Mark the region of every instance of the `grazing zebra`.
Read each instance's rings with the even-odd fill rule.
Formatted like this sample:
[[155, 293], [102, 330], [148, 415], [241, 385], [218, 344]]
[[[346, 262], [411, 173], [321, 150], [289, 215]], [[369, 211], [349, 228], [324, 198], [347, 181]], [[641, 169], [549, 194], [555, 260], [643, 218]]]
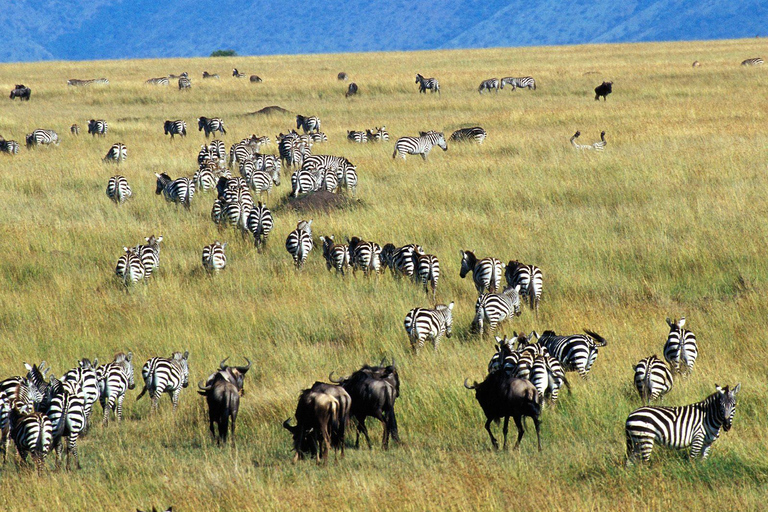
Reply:
[[84, 408], [87, 422], [89, 424], [93, 406], [98, 399], [100, 394], [96, 369], [97, 365], [97, 360], [91, 361], [85, 358], [78, 361], [78, 366], [70, 370], [63, 375], [61, 379], [62, 383], [71, 382], [79, 386], [80, 392], [84, 399]]
[[276, 155], [266, 154], [259, 154], [254, 156], [253, 160], [255, 171], [262, 171], [270, 173], [276, 171], [279, 173], [281, 169], [281, 163], [279, 159]]
[[259, 201], [250, 211], [246, 222], [248, 231], [253, 234], [255, 246], [260, 250], [265, 246], [269, 235], [273, 227], [273, 218], [270, 210], [263, 204]]
[[186, 136], [187, 132], [186, 127], [186, 122], [182, 120], [173, 120], [175, 121], [166, 120], [164, 123], [164, 134], [166, 135], [170, 134], [172, 140], [175, 135]]
[[46, 414], [51, 421], [52, 431], [52, 448], [58, 454], [55, 458], [56, 469], [60, 469], [60, 461], [63, 448], [62, 438], [67, 438], [67, 456], [66, 469], [70, 471], [70, 459], [74, 457], [77, 469], [81, 469], [77, 448], [77, 438], [86, 431], [87, 423], [85, 399], [77, 383], [71, 381], [58, 384], [55, 394], [51, 398], [50, 405]]
[[454, 142], [474, 142], [481, 145], [487, 137], [487, 132], [482, 127], [476, 126], [477, 127], [464, 128], [454, 131], [450, 137], [450, 140]]
[[500, 89], [503, 89], [505, 85], [511, 85], [513, 92], [518, 88], [526, 88], [536, 90], [536, 83], [534, 79], [529, 76], [524, 77], [505, 77], [501, 79], [500, 84]]
[[484, 333], [484, 325], [487, 320], [490, 330], [494, 331], [499, 323], [516, 315], [520, 315], [520, 286], [519, 284], [514, 287], [508, 287], [501, 293], [488, 293], [480, 295], [475, 304], [476, 314], [471, 327], [476, 332], [482, 337]]
[[233, 71], [232, 76], [237, 78], [241, 78], [245, 77], [245, 75], [244, 73], [240, 73], [237, 68], [233, 68]]
[[345, 81], [348, 80], [348, 74], [345, 72], [339, 72], [337, 76], [337, 79], [341, 81]]
[[747, 59], [741, 62], [742, 67], [743, 66], [752, 66], [761, 65], [765, 62], [762, 58], [756, 57], [758, 58], [753, 58]]
[[106, 195], [119, 206], [132, 196], [132, 191], [126, 178], [120, 175], [115, 175], [109, 179], [108, 185], [106, 189]]
[[78, 125], [76, 124], [72, 124], [70, 128], [70, 133], [75, 136], [78, 136], [80, 132], [80, 129]]
[[600, 138], [601, 136], [601, 140], [592, 144], [592, 148], [597, 151], [603, 151], [605, 148], [607, 144], [605, 137], [606, 132], [605, 131], [601, 131]]
[[178, 80], [178, 86], [179, 90], [190, 90], [191, 88], [191, 80], [187, 77], [180, 77]]
[[97, 368], [97, 372], [99, 379], [100, 394], [99, 398], [103, 411], [103, 426], [108, 426], [109, 421], [110, 411], [114, 412], [118, 421], [122, 421], [122, 407], [127, 389], [135, 389], [134, 372], [132, 361], [132, 353], [125, 354], [121, 352], [115, 355], [113, 362], [107, 364]]
[[104, 120], [97, 120], [91, 119], [88, 123], [88, 133], [95, 137], [96, 135], [103, 136], [107, 134], [108, 128], [108, 123]]
[[727, 432], [731, 429], [736, 408], [736, 396], [741, 388], [739, 383], [732, 389], [715, 385], [717, 391], [700, 402], [684, 406], [672, 407], [650, 406], [641, 407], [630, 414], [626, 420], [627, 466], [639, 458], [644, 462], [648, 461], [655, 443], [678, 449], [691, 447], [690, 458], [694, 459], [700, 455], [703, 460], [709, 455], [712, 444], [718, 439], [721, 427]]
[[137, 397], [137, 401], [148, 391], [151, 401], [151, 411], [157, 411], [159, 400], [163, 393], [170, 393], [173, 406], [173, 411], [177, 408], [181, 389], [188, 387], [189, 375], [189, 368], [188, 363], [189, 352], [174, 352], [170, 358], [153, 357], [142, 366], [142, 375], [144, 382], [144, 386], [141, 392]]
[[296, 121], [297, 125], [296, 129], [302, 129], [305, 134], [313, 131], [315, 132], [319, 132], [321, 124], [320, 119], [316, 116], [310, 116], [296, 115]]
[[415, 83], [419, 83], [419, 93], [426, 93], [427, 90], [431, 90], [433, 94], [434, 92], [440, 93], [439, 83], [437, 79], [433, 78], [429, 78], [425, 79], [421, 74], [416, 74], [416, 79]]
[[426, 160], [429, 153], [434, 146], [438, 146], [445, 151], [448, 149], [442, 132], [428, 132], [418, 137], [402, 137], [397, 140], [392, 158], [394, 159], [399, 155], [404, 161], [406, 158], [406, 154], [417, 155], [421, 155], [422, 159]]
[[415, 353], [424, 346], [426, 340], [431, 338], [435, 350], [437, 350], [440, 339], [443, 335], [450, 338], [452, 334], [452, 312], [454, 305], [453, 301], [449, 305], [439, 304], [433, 309], [415, 308], [409, 311], [404, 320], [404, 326], [410, 340], [412, 349]]
[[119, 142], [112, 145], [103, 160], [108, 163], [109, 161], [119, 163], [126, 160], [127, 156], [127, 147], [122, 143]]
[[330, 155], [309, 155], [303, 160], [301, 168], [304, 170], [309, 170], [319, 173], [325, 170], [338, 170], [348, 165], [352, 165], [350, 161], [343, 157]]
[[184, 177], [173, 180], [165, 173], [159, 174], [155, 173], [157, 179], [156, 196], [162, 193], [167, 201], [177, 203], [181, 203], [185, 208], [189, 209], [195, 190], [195, 184], [190, 178]]
[[478, 88], [478, 92], [481, 94], [486, 90], [490, 92], [494, 90], [498, 93], [499, 87], [499, 79], [495, 78], [491, 78], [493, 79], [488, 79], [483, 81]]
[[205, 270], [211, 273], [216, 273], [222, 270], [226, 267], [227, 260], [225, 252], [227, 242], [222, 243], [217, 240], [213, 243], [204, 247], [202, 253], [202, 264]]
[[147, 80], [146, 80], [145, 84], [150, 85], [168, 86], [170, 83], [170, 81], [168, 77], [159, 77], [155, 78], [151, 78]]
[[321, 184], [320, 182], [320, 178], [316, 172], [304, 169], [300, 169], [292, 173], [291, 179], [292, 187], [291, 197], [297, 197], [301, 194], [311, 193], [319, 190]]
[[357, 237], [353, 237], [347, 240], [349, 250], [351, 267], [352, 265], [353, 275], [359, 268], [366, 276], [373, 272], [378, 275], [381, 269], [381, 247], [374, 242], [365, 241]]
[[474, 253], [470, 251], [460, 251], [461, 261], [460, 276], [462, 279], [466, 277], [467, 273], [472, 272], [473, 276], [473, 281], [479, 294], [484, 293], [485, 289], [494, 294], [500, 288], [501, 280], [504, 271], [502, 262], [495, 258], [488, 257], [478, 260]]
[[146, 244], [139, 245], [135, 247], [135, 252], [140, 258], [145, 271], [145, 278], [150, 278], [152, 274], [159, 266], [159, 253], [160, 249], [159, 245], [163, 240], [163, 235], [156, 237], [152, 235], [149, 237], [145, 237]]
[[3, 152], [12, 155], [18, 154], [19, 150], [19, 144], [14, 140], [7, 140], [0, 138], [0, 152]]
[[671, 367], [674, 372], [688, 375], [692, 372], [698, 353], [697, 341], [694, 333], [683, 328], [686, 322], [685, 317], [681, 317], [679, 321], [671, 321], [668, 317], [666, 320], [670, 328], [670, 331], [664, 347], [664, 357]]
[[347, 131], [347, 140], [351, 142], [360, 143], [368, 143], [368, 137], [367, 132], [363, 131]]
[[202, 76], [203, 79], [210, 79], [208, 78], [214, 79], [218, 79], [221, 77], [217, 74], [211, 74], [206, 71], [203, 71]]
[[664, 362], [659, 359], [655, 354], [639, 361], [633, 368], [635, 372], [634, 379], [635, 386], [642, 400], [646, 403], [660, 399], [673, 388], [673, 377], [671, 372]]
[[74, 79], [70, 79], [66, 82], [68, 86], [77, 86], [75, 87], [89, 86], [94, 84], [103, 85], [109, 85], [109, 80], [105, 78], [100, 78], [98, 79], [90, 79], [86, 80]]
[[223, 121], [219, 118], [198, 117], [198, 125], [199, 131], [205, 130], [205, 135], [207, 139], [210, 134], [217, 131], [226, 134], [226, 131], [223, 125]]
[[414, 270], [414, 279], [424, 286], [425, 293], [429, 294], [431, 288], [433, 302], [436, 302], [436, 289], [440, 273], [439, 262], [437, 256], [423, 253], [421, 247], [417, 246], [414, 250], [412, 254]]
[[123, 282], [126, 287], [137, 282], [145, 278], [145, 270], [141, 258], [136, 252], [136, 248], [123, 247], [124, 253], [118, 260], [116, 267], [115, 273]]
[[399, 279], [401, 276], [412, 277], [416, 277], [416, 256], [423, 253], [423, 249], [419, 246], [415, 244], [410, 244], [397, 248], [393, 244], [389, 243], [383, 247], [381, 254], [382, 264], [385, 268], [389, 267], [394, 277]]
[[581, 135], [580, 131], [576, 131], [572, 137], [571, 136], [570, 141], [573, 147], [578, 150], [590, 150], [595, 149], [593, 145], [582, 145], [575, 141]]
[[326, 261], [326, 266], [329, 271], [333, 268], [343, 276], [345, 271], [350, 265], [350, 254], [348, 245], [338, 244], [334, 243], [334, 235], [329, 236], [321, 236], [320, 239], [323, 244], [323, 255]]
[[505, 275], [508, 286], [513, 286], [520, 285], [520, 296], [528, 298], [529, 306], [537, 315], [543, 287], [543, 273], [537, 266], [523, 264], [515, 260], [511, 260], [507, 265], [505, 271]]
[[53, 440], [53, 433], [51, 421], [46, 415], [29, 411], [24, 413], [22, 404], [16, 401], [9, 403], [10, 411], [10, 434], [14, 441], [22, 461], [26, 461], [27, 455], [30, 454], [37, 469], [38, 475], [42, 475], [45, 464], [45, 459], [50, 451]]
[[263, 193], [266, 192], [268, 197], [272, 190], [273, 183], [276, 186], [280, 186], [280, 167], [272, 167], [271, 172], [261, 171], [253, 171], [248, 179], [249, 185], [259, 199]]
[[291, 255], [297, 268], [301, 269], [314, 245], [312, 237], [311, 227], [312, 219], [308, 221], [301, 220], [297, 225], [297, 228], [289, 233], [285, 245], [286, 249]]
[[47, 129], [36, 129], [31, 133], [26, 135], [25, 139], [27, 148], [30, 149], [32, 146], [41, 145], [59, 144], [59, 139], [58, 135], [55, 131]]
[[255, 75], [250, 75], [249, 80], [252, 83], [262, 83], [263, 81], [259, 76]]
[[558, 359], [565, 371], [577, 371], [581, 378], [586, 378], [598, 355], [598, 347], [603, 347], [607, 345], [607, 341], [596, 333], [585, 329], [586, 335], [557, 336], [553, 331], [545, 331], [539, 338], [538, 344], [546, 347], [552, 356]]

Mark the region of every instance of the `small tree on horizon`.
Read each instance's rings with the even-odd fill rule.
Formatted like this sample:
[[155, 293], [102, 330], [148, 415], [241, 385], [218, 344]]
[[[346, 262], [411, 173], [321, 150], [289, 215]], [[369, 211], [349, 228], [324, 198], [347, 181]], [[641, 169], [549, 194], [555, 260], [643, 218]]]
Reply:
[[227, 50], [217, 50], [211, 53], [210, 57], [228, 57], [237, 56], [237, 54], [235, 50], [229, 49]]

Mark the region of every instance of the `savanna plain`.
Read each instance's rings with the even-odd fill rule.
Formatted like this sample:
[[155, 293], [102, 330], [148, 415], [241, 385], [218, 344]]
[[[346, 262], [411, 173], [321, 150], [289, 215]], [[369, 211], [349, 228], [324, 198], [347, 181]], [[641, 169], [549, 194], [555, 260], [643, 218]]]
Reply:
[[[31, 102], [2, 100], [0, 135], [22, 143], [18, 156], [0, 155], [0, 377], [25, 374], [23, 363], [48, 362], [58, 376], [84, 357], [108, 361], [118, 351], [133, 351], [138, 385], [126, 398], [123, 423], [102, 428], [97, 405], [94, 428], [78, 443], [83, 470], [37, 474], [10, 461], [0, 469], [0, 509], [125, 511], [173, 505], [177, 511], [522, 509], [575, 510], [764, 510], [768, 483], [765, 321], [768, 313], [767, 67], [740, 67], [741, 60], [765, 54], [765, 41], [755, 40], [402, 53], [14, 64], [0, 65], [0, 91], [22, 82], [33, 89]], [[494, 350], [493, 338], [480, 339], [469, 332], [477, 294], [470, 279], [459, 279], [460, 250], [536, 264], [544, 271], [544, 291], [538, 318], [528, 308], [496, 332], [555, 330], [559, 335], [594, 330], [607, 339], [587, 381], [569, 373], [573, 391], [542, 412], [542, 453], [529, 431], [518, 451], [492, 451], [474, 395], [462, 386], [465, 377], [481, 381]], [[357, 202], [339, 211], [296, 213], [282, 199], [291, 191], [288, 174], [270, 196], [276, 226], [263, 254], [233, 230], [219, 231], [209, 217], [215, 193], [196, 193], [189, 212], [155, 195], [155, 173], [192, 176], [204, 134], [196, 130], [199, 115], [224, 119], [227, 146], [253, 133], [273, 138], [295, 126], [295, 114], [318, 115], [329, 142], [315, 145], [312, 152], [345, 156], [358, 166]], [[681, 405], [703, 400], [718, 385], [742, 383], [733, 429], [716, 441], [709, 460], [689, 462], [687, 453], [656, 447], [649, 465], [625, 469], [624, 420], [641, 402], [632, 384], [632, 364], [661, 350], [669, 330], [664, 318], [683, 316], [697, 336], [700, 354], [691, 377], [678, 379], [663, 404]], [[380, 449], [381, 425], [369, 418], [374, 448], [347, 449], [345, 459], [293, 463], [289, 433], [280, 424], [293, 415], [299, 391], [334, 372], [345, 374], [385, 356], [395, 357], [403, 386], [396, 407], [402, 444]], [[313, 218], [313, 235], [359, 236], [382, 244], [419, 243], [442, 262], [437, 302], [455, 301], [453, 337], [412, 355], [402, 322], [409, 309], [432, 302], [417, 285], [385, 275], [369, 278], [328, 272], [317, 245], [302, 272], [294, 269], [284, 239], [301, 218]], [[239, 365], [245, 355], [253, 361], [241, 403], [235, 446], [218, 447], [209, 437], [204, 401], [193, 390], [228, 355]], [[191, 379], [175, 415], [165, 395], [158, 414], [150, 416], [148, 399], [136, 402], [144, 360], [189, 349]], [[447, 132], [478, 124], [488, 131], [484, 145], [453, 144], [422, 159], [392, 160], [395, 138], [431, 129]], [[163, 235], [159, 269], [150, 281], [125, 290], [113, 273], [123, 246], [136, 245], [152, 234]], [[483, 78], [533, 75], [538, 89], [477, 94]], [[228, 242], [228, 268], [211, 278], [201, 268], [201, 248], [217, 239]], [[128, 177], [135, 197], [119, 208], [104, 195], [108, 178], [117, 172]], [[346, 131], [383, 126], [391, 133], [389, 143], [360, 145], [346, 142]], [[192, 79], [191, 91], [143, 85], [146, 79], [186, 71]], [[36, 128], [56, 129], [60, 146], [24, 149], [24, 135]], [[575, 152], [568, 139], [578, 129], [590, 144], [607, 131], [605, 152]], [[186, 119], [189, 135], [172, 141], [162, 131], [164, 119]], [[129, 159], [119, 166], [101, 162], [110, 144], [126, 143]], [[440, 79], [441, 94], [418, 95], [415, 73]], [[84, 132], [89, 118], [108, 121], [107, 137], [91, 137]], [[109, 78], [108, 86], [66, 87], [67, 78]], [[614, 91], [605, 102], [594, 102], [593, 88], [612, 79]], [[340, 70], [360, 86], [360, 95], [346, 100]], [[287, 108], [293, 115], [247, 115], [271, 104]], [[231, 77], [232, 68], [263, 77], [263, 84]], [[203, 70], [222, 75], [219, 80], [201, 80]], [[73, 122], [83, 129], [78, 138], [68, 132]]]

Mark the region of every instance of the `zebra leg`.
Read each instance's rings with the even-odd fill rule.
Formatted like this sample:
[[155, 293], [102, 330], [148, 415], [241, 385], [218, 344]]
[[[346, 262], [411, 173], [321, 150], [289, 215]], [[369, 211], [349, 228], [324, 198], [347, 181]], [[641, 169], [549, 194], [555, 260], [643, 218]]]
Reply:
[[[696, 458], [701, 454], [702, 450], [705, 446], [704, 441], [704, 437], [703, 433], [697, 433], [694, 437], [692, 442], [690, 456], [691, 461]], [[708, 451], [708, 446], [706, 448]]]
[[125, 395], [123, 394], [124, 395], [120, 395], [117, 399], [117, 410], [116, 412], [117, 416], [117, 420], [118, 422], [122, 421], [122, 414], [123, 402]]
[[178, 407], [178, 403], [180, 394], [180, 389], [175, 389], [177, 390], [174, 390], [171, 396], [173, 407], [174, 413]]
[[[52, 451], [54, 452], [54, 468], [57, 472], [61, 470], [61, 463], [63, 448], [63, 444], [60, 437]], [[64, 421], [63, 417], [60, 421]]]

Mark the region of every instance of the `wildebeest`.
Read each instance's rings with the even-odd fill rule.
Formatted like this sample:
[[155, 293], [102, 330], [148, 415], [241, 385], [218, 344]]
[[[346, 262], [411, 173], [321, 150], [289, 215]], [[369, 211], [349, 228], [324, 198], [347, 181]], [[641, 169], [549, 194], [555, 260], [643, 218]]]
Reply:
[[485, 428], [488, 432], [494, 449], [498, 450], [498, 443], [491, 430], [490, 426], [493, 421], [504, 419], [503, 432], [504, 439], [503, 448], [506, 449], [509, 418], [512, 417], [518, 430], [518, 438], [513, 449], [517, 449], [524, 434], [524, 429], [522, 421], [522, 416], [529, 416], [533, 419], [537, 435], [538, 448], [541, 452], [540, 429], [540, 422], [539, 418], [541, 410], [538, 394], [535, 387], [530, 381], [509, 376], [504, 372], [495, 372], [489, 374], [483, 382], [479, 384], [476, 382], [471, 386], [464, 382], [466, 388], [475, 390], [476, 398], [487, 418]]
[[218, 435], [217, 442], [226, 443], [230, 417], [232, 422], [231, 429], [234, 444], [235, 424], [239, 408], [239, 400], [243, 392], [244, 376], [251, 367], [251, 363], [246, 357], [247, 366], [225, 366], [226, 359], [221, 361], [219, 370], [210, 375], [204, 384], [198, 383], [198, 393], [206, 397], [208, 408], [210, 433], [212, 437], [216, 438], [214, 425], [218, 424]]
[[399, 395], [400, 382], [394, 360], [391, 365], [385, 366], [386, 361], [382, 360], [379, 366], [372, 366], [365, 365], [350, 376], [335, 380], [332, 373], [328, 379], [342, 386], [349, 394], [352, 400], [350, 416], [355, 418], [357, 425], [357, 433], [355, 445], [358, 448], [361, 431], [366, 439], [369, 448], [371, 448], [371, 443], [365, 423], [365, 419], [369, 416], [376, 418], [382, 423], [383, 429], [382, 447], [387, 450], [390, 434], [395, 441], [400, 442], [398, 433], [394, 405], [396, 399]]
[[255, 75], [250, 75], [249, 80], [252, 83], [260, 83], [263, 81], [259, 76]]
[[294, 427], [290, 425], [290, 418], [282, 424], [292, 434], [295, 453], [294, 461], [304, 457], [308, 453], [315, 456], [318, 463], [323, 459], [327, 459], [328, 448], [341, 449], [343, 457], [344, 447], [344, 434], [351, 404], [351, 397], [342, 387], [319, 382], [315, 382], [311, 388], [303, 390], [300, 395], [295, 414], [297, 423]]
[[341, 72], [337, 74], [337, 79], [341, 81], [346, 81], [348, 78], [348, 74], [345, 72]]
[[29, 101], [31, 94], [31, 89], [27, 87], [22, 84], [16, 84], [14, 89], [10, 92], [10, 99], [20, 98], [23, 102], [25, 100]]
[[347, 92], [345, 93], [345, 97], [347, 97], [355, 95], [358, 93], [358, 88], [357, 84], [353, 82], [349, 84]]
[[603, 81], [601, 85], [597, 86], [594, 91], [595, 91], [595, 100], [599, 101], [599, 99], [602, 95], [604, 101], [607, 101], [607, 95], [612, 93], [612, 82]]

